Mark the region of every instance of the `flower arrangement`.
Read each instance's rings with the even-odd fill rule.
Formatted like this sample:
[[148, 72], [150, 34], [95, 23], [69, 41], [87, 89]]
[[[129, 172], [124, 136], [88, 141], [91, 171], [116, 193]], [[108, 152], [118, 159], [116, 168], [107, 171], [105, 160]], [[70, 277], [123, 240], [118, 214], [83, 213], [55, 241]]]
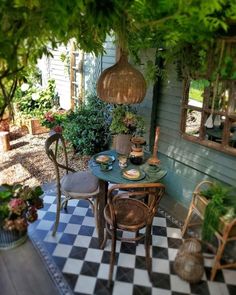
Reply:
[[31, 188], [20, 184], [14, 185], [10, 185], [4, 184], [1, 186], [0, 197], [0, 229], [13, 231], [14, 230], [21, 232], [26, 231], [29, 223], [36, 221], [38, 217], [37, 210], [43, 207], [43, 202], [40, 197], [43, 193], [43, 192], [40, 186], [35, 187]]
[[41, 120], [41, 124], [46, 127], [50, 129], [56, 131], [54, 132], [61, 133], [62, 131], [62, 124], [65, 120], [67, 116], [67, 112], [64, 110], [58, 110], [56, 111], [49, 111], [45, 114], [43, 119]]
[[143, 135], [144, 131], [144, 121], [142, 117], [143, 116], [138, 115], [135, 110], [128, 106], [121, 105], [117, 105], [112, 111], [112, 121], [110, 127], [110, 131], [114, 134], [122, 134]]

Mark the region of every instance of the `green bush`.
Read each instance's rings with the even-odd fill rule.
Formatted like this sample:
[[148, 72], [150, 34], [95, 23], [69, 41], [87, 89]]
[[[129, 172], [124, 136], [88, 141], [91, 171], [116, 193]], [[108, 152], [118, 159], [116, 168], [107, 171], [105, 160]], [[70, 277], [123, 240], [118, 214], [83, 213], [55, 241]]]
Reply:
[[78, 109], [74, 111], [69, 113], [62, 126], [63, 128], [63, 135], [67, 141], [73, 145], [75, 152], [81, 155], [92, 155], [108, 148], [110, 139], [109, 126], [110, 126], [109, 119], [109, 105], [101, 101], [95, 96], [91, 96], [87, 98], [87, 104], [83, 105]]
[[48, 80], [48, 86], [44, 89], [40, 88], [35, 85], [36, 84], [32, 85], [29, 84], [29, 88], [27, 90], [23, 91], [19, 88], [17, 92], [16, 103], [17, 111], [24, 115], [28, 117], [31, 117], [42, 118], [45, 113], [54, 107], [58, 99], [58, 95], [55, 92], [55, 80], [51, 79], [52, 80]]

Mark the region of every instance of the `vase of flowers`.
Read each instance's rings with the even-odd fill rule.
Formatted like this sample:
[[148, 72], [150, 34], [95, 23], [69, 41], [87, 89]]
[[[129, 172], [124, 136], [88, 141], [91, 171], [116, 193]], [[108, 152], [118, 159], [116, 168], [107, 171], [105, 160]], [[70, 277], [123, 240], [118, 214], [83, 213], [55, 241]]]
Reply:
[[0, 249], [8, 249], [13, 248], [23, 243], [27, 238], [27, 230], [29, 223], [36, 221], [38, 217], [37, 210], [43, 207], [43, 202], [40, 197], [43, 193], [43, 192], [40, 186], [35, 187], [31, 188], [20, 184], [15, 185], [11, 185], [3, 184], [0, 188]]

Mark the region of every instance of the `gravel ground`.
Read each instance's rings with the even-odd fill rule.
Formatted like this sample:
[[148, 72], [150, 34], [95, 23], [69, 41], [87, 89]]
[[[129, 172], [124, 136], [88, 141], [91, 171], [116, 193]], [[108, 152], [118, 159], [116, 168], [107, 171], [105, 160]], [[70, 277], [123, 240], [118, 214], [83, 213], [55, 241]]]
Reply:
[[[0, 185], [5, 183], [12, 184], [19, 183], [31, 186], [49, 183], [55, 180], [55, 175], [52, 163], [50, 161], [45, 153], [44, 146], [45, 141], [49, 134], [33, 135], [29, 134], [15, 126], [11, 126], [10, 133], [10, 139], [11, 150], [6, 152], [0, 152]], [[70, 165], [77, 170], [83, 170], [87, 169], [89, 157], [79, 157], [71, 152], [69, 153]]]

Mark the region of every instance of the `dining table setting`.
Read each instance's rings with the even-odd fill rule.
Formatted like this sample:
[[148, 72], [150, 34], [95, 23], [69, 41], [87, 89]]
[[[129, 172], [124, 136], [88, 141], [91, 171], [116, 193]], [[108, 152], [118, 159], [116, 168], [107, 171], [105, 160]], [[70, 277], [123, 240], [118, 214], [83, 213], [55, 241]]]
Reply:
[[142, 163], [138, 165], [133, 164], [130, 158], [126, 155], [122, 155], [118, 154], [115, 150], [107, 150], [93, 155], [89, 163], [89, 168], [92, 174], [96, 176], [99, 180], [100, 189], [99, 208], [98, 213], [99, 217], [98, 232], [99, 245], [101, 245], [103, 241], [104, 237], [105, 220], [104, 219], [103, 212], [107, 202], [107, 193], [109, 184], [118, 184], [141, 183], [154, 183], [159, 182], [166, 176], [167, 172], [160, 164], [159, 162], [157, 163], [148, 160], [150, 159], [150, 154], [145, 154], [143, 158]]

